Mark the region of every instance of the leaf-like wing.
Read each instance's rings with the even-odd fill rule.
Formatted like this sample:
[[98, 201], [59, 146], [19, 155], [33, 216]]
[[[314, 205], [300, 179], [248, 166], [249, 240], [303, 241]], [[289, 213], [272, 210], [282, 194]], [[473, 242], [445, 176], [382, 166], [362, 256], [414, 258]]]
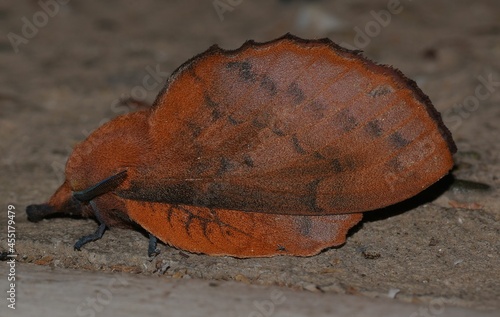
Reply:
[[392, 68], [376, 64], [327, 40], [305, 41], [288, 35], [275, 41], [260, 44], [250, 41], [235, 51], [227, 51], [214, 47], [184, 64], [174, 73], [157, 99], [149, 119], [150, 137], [153, 143], [151, 159], [143, 166], [129, 169], [130, 182], [128, 187], [119, 191], [119, 195], [128, 199], [280, 214], [332, 214], [356, 212], [376, 209], [407, 199], [434, 183], [452, 169], [455, 147], [450, 133], [429, 100], [414, 83]]

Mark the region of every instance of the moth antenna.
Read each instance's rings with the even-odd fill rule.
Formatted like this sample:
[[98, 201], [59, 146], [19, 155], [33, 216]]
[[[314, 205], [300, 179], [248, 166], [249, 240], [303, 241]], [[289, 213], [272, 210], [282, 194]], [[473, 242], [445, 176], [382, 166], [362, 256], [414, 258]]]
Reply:
[[126, 179], [128, 171], [124, 170], [103, 180], [96, 184], [92, 186], [81, 191], [74, 192], [73, 197], [80, 201], [85, 202], [91, 201], [93, 199], [99, 196], [115, 189]]

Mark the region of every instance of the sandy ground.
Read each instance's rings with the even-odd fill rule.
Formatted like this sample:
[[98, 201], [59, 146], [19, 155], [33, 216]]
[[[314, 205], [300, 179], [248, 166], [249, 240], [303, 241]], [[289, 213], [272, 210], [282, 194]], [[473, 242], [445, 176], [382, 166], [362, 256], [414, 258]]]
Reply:
[[[0, 191], [3, 203], [0, 219], [0, 252], [7, 249], [7, 208], [11, 203], [16, 209], [16, 248], [18, 264], [34, 263], [55, 268], [69, 268], [94, 272], [122, 272], [172, 279], [226, 280], [270, 287], [279, 286], [311, 293], [344, 294], [375, 298], [393, 295], [395, 300], [425, 305], [437, 300], [446, 305], [489, 312], [500, 308], [500, 259], [499, 255], [500, 181], [500, 37], [500, 3], [496, 1], [404, 1], [381, 21], [380, 14], [393, 1], [317, 1], [313, 2], [273, 1], [231, 1], [233, 6], [218, 14], [212, 1], [85, 1], [58, 5], [56, 14], [44, 20], [40, 3], [32, 1], [10, 5], [3, 1], [0, 5], [0, 140], [1, 160]], [[415, 80], [443, 114], [445, 122], [452, 131], [459, 150], [455, 156], [456, 166], [452, 174], [412, 200], [383, 210], [367, 213], [362, 223], [352, 229], [345, 245], [309, 258], [283, 257], [241, 260], [232, 258], [197, 255], [160, 245], [161, 254], [151, 261], [146, 258], [147, 238], [140, 232], [112, 229], [99, 241], [89, 244], [79, 253], [71, 248], [78, 238], [95, 230], [97, 224], [93, 220], [55, 219], [35, 224], [28, 222], [24, 209], [28, 204], [44, 202], [62, 182], [64, 164], [73, 146], [104, 121], [123, 113], [124, 109], [115, 107], [117, 99], [130, 96], [150, 102], [155, 98], [168, 74], [187, 59], [216, 43], [225, 48], [236, 48], [249, 38], [264, 42], [288, 32], [306, 38], [328, 37], [343, 45], [363, 49], [365, 55], [378, 62], [393, 65]], [[159, 69], [158, 83], [148, 90], [141, 83], [152, 69]], [[7, 287], [7, 262], [0, 264], [2, 286]], [[490, 189], [455, 180], [458, 179], [489, 185]], [[0, 304], [0, 313], [7, 309], [7, 301]], [[54, 274], [54, 280], [41, 280], [51, 283], [64, 275]], [[26, 27], [35, 17], [37, 26]], [[360, 38], [359, 29], [370, 35]], [[18, 273], [19, 280], [31, 271]]]

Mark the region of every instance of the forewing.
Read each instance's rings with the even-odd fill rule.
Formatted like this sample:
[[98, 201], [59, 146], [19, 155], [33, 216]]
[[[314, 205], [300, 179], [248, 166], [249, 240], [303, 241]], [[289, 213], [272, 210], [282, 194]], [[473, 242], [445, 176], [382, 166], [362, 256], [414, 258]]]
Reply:
[[456, 149], [451, 136], [427, 97], [412, 82], [390, 67], [377, 65], [328, 41], [304, 41], [289, 35], [275, 41], [261, 44], [248, 42], [236, 51], [225, 51], [215, 47], [194, 58], [176, 71], [156, 101], [150, 120], [150, 134], [153, 144], [153, 152], [147, 165], [129, 170], [131, 180], [128, 188], [118, 193], [123, 197], [132, 199], [281, 214], [337, 214], [377, 209], [409, 198], [435, 182], [447, 173], [453, 165], [452, 154]]

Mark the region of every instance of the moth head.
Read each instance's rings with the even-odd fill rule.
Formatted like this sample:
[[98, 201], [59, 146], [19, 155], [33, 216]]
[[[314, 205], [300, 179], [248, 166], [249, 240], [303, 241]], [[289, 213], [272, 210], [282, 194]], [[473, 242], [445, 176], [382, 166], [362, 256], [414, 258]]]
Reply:
[[47, 203], [30, 205], [26, 209], [29, 221], [36, 222], [53, 215], [60, 214], [64, 214], [68, 216], [81, 217], [87, 217], [91, 215], [91, 209], [84, 205], [77, 199], [73, 197], [72, 191], [67, 181], [65, 181], [56, 191], [52, 196]]
[[60, 214], [78, 217], [88, 217], [94, 214], [88, 202], [115, 189], [125, 181], [128, 168], [140, 165], [148, 145], [148, 127], [146, 117], [146, 111], [139, 111], [118, 117], [102, 126], [95, 131], [85, 140], [76, 146], [66, 163], [65, 180], [52, 196], [47, 203], [28, 206], [26, 210], [29, 221], [36, 222], [51, 215]]

